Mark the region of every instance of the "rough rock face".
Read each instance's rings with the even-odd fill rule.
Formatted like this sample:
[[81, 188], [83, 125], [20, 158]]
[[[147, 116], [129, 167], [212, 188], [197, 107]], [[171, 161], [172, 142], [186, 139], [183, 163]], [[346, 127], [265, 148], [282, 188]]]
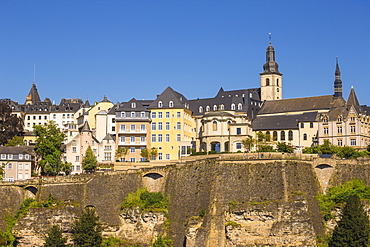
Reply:
[[19, 242], [17, 246], [22, 247], [36, 247], [44, 245], [44, 239], [48, 231], [52, 225], [56, 225], [60, 226], [63, 232], [64, 237], [70, 238], [70, 232], [72, 224], [79, 213], [79, 209], [69, 206], [67, 207], [60, 207], [52, 209], [48, 208], [30, 208], [28, 213], [25, 216], [18, 220], [14, 228], [13, 229], [13, 233], [16, 237], [18, 242]]
[[164, 212], [148, 212], [144, 211], [142, 212], [137, 208], [124, 211], [121, 215], [121, 222], [118, 231], [114, 235], [119, 238], [134, 242], [141, 243], [139, 244], [150, 246], [159, 234], [165, 234], [165, 228], [164, 224], [166, 219]]
[[306, 203], [303, 200], [298, 202], [291, 202], [282, 204], [270, 203], [274, 205], [259, 205], [236, 209], [229, 212], [225, 213], [225, 217], [226, 247], [237, 246], [239, 247], [246, 246], [250, 247], [255, 246], [272, 246], [276, 247], [295, 246], [316, 246], [315, 235], [310, 219]]

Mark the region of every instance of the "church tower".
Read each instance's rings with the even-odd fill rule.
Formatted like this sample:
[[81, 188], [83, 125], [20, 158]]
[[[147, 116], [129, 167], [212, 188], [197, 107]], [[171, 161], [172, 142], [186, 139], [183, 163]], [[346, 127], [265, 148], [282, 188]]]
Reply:
[[261, 101], [268, 100], [275, 100], [282, 99], [282, 75], [278, 69], [278, 64], [275, 60], [275, 53], [274, 48], [271, 41], [271, 35], [269, 45], [266, 52], [266, 62], [263, 67], [264, 71], [260, 75], [261, 97]]
[[334, 90], [334, 97], [339, 98], [337, 97], [342, 97], [342, 87], [341, 74], [338, 63], [338, 58], [336, 58], [336, 68], [335, 73]]

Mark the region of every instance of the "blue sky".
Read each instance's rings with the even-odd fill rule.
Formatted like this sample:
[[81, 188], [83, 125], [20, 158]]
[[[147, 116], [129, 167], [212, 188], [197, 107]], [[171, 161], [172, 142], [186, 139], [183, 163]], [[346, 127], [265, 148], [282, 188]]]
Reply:
[[138, 99], [153, 99], [169, 85], [189, 99], [214, 97], [221, 86], [226, 90], [259, 87], [259, 74], [265, 61], [265, 52], [268, 45], [268, 33], [272, 32], [272, 39], [280, 72], [283, 73], [283, 98], [289, 98], [333, 94], [335, 59], [338, 55], [342, 76], [344, 97], [347, 98], [350, 88], [354, 86], [360, 103], [370, 105], [369, 89], [370, 55], [370, 1], [327, 1], [296, 1], [234, 0], [230, 1], [212, 0], [161, 1], [151, 0], [113, 1], [107, 0], [19, 1], [0, 0], [0, 79], [2, 87], [0, 98], [10, 98], [23, 104], [33, 82], [34, 66], [36, 61], [36, 82], [41, 99], [48, 97], [57, 103], [63, 98], [80, 98], [92, 102], [102, 100], [105, 94], [112, 102], [126, 101], [134, 97]]

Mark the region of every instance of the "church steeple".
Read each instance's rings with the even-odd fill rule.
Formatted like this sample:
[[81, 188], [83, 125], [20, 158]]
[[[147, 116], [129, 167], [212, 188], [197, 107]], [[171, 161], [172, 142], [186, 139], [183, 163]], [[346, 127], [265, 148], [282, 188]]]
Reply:
[[269, 45], [266, 51], [266, 62], [263, 66], [264, 71], [260, 75], [261, 96], [261, 100], [273, 100], [282, 99], [282, 75], [278, 69], [278, 64], [275, 60], [275, 51], [271, 41], [271, 32], [270, 37]]
[[37, 84], [33, 83], [29, 93], [26, 98], [25, 104], [30, 104], [32, 105], [36, 103], [37, 102], [41, 101], [40, 98], [40, 97], [37, 90], [36, 85]]
[[334, 97], [342, 97], [342, 88], [341, 73], [339, 67], [338, 60], [338, 56], [336, 59], [336, 68], [335, 73], [334, 90]]

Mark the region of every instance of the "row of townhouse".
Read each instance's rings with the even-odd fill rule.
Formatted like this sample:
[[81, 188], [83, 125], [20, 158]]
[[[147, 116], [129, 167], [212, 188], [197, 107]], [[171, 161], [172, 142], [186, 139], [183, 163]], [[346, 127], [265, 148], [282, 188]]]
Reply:
[[[353, 87], [346, 101], [342, 96], [342, 84], [338, 62], [336, 62], [334, 89], [333, 95], [286, 99], [282, 98], [283, 80], [276, 61], [274, 48], [270, 42], [266, 52], [266, 62], [260, 75], [260, 87], [256, 88], [226, 91], [222, 87], [214, 97], [188, 100], [184, 95], [168, 87], [153, 100], [131, 100], [114, 104], [106, 98], [92, 105], [79, 99], [62, 99], [59, 105], [52, 104], [49, 99], [40, 100], [35, 83], [32, 87], [24, 105], [13, 105], [13, 111], [24, 118], [25, 136], [32, 131], [32, 126], [53, 121], [66, 133], [64, 160], [72, 163], [73, 174], [83, 171], [81, 163], [87, 148], [91, 146], [101, 164], [110, 165], [117, 161], [139, 162], [146, 160], [141, 154], [143, 149], [157, 149], [157, 155], [151, 158], [161, 161], [177, 160], [195, 150], [199, 152], [243, 152], [242, 140], [248, 137], [255, 137], [258, 132], [269, 134], [274, 142], [287, 142], [300, 151], [305, 147], [321, 144], [327, 139], [336, 145], [363, 148], [370, 144], [370, 116], [368, 107], [360, 105]], [[119, 148], [128, 149], [127, 154], [119, 157], [115, 155]], [[25, 139], [26, 144], [32, 143], [32, 134], [31, 138]]]

